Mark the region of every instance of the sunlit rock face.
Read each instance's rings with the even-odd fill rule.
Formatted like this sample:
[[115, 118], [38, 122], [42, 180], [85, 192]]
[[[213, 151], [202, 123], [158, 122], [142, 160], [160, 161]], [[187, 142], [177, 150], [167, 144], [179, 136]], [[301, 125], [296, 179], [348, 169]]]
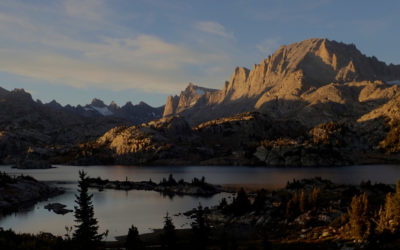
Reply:
[[400, 78], [400, 66], [394, 65], [387, 65], [373, 57], [368, 57], [362, 54], [355, 46], [328, 40], [315, 38], [281, 47], [272, 55], [255, 65], [251, 70], [241, 67], [236, 67], [230, 79], [226, 82], [221, 90], [203, 89], [191, 83], [180, 96], [168, 97], [164, 112], [164, 116], [179, 114], [184, 117], [193, 125], [209, 120], [249, 111], [260, 111], [276, 118], [291, 118], [298, 119], [311, 126], [331, 120], [339, 120], [350, 117], [355, 119], [377, 108], [398, 94], [399, 89], [396, 83]]

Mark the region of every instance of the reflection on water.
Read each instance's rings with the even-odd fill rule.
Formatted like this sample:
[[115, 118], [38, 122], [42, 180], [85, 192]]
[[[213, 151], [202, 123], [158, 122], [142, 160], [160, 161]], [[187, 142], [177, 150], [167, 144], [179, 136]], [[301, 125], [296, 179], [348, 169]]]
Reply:
[[[307, 178], [318, 176], [329, 179], [337, 183], [358, 184], [363, 180], [369, 180], [373, 182], [394, 183], [400, 178], [400, 166], [392, 165], [372, 165], [370, 166], [356, 166], [337, 168], [265, 168], [243, 167], [155, 167], [101, 166], [80, 167], [72, 166], [59, 166], [55, 169], [39, 170], [22, 170], [12, 169], [8, 166], [1, 166], [0, 170], [12, 174], [19, 174], [30, 175], [41, 181], [63, 181], [61, 185], [67, 189], [65, 194], [53, 198], [48, 201], [39, 203], [29, 210], [10, 215], [0, 219], [0, 226], [6, 229], [11, 228], [18, 232], [30, 232], [34, 233], [42, 231], [62, 235], [66, 233], [65, 226], [74, 226], [73, 213], [59, 215], [48, 211], [43, 207], [50, 202], [57, 202], [67, 205], [68, 210], [74, 208], [74, 195], [78, 178], [78, 170], [83, 169], [92, 177], [100, 177], [112, 180], [125, 180], [126, 176], [130, 181], [151, 180], [157, 182], [172, 173], [176, 179], [183, 179], [189, 182], [192, 178], [205, 176], [207, 182], [218, 184], [239, 186], [243, 185], [255, 187], [278, 188], [284, 186], [288, 180]], [[203, 206], [216, 205], [222, 197], [228, 196], [228, 194], [220, 194], [207, 198], [201, 198], [186, 196], [165, 197], [157, 192], [147, 191], [131, 191], [105, 190], [101, 192], [91, 189], [94, 195], [95, 216], [98, 218], [101, 232], [108, 229], [110, 241], [114, 236], [126, 234], [129, 227], [133, 224], [138, 227], [141, 233], [148, 232], [153, 228], [162, 228], [163, 217], [167, 211], [172, 215], [190, 210], [201, 202]], [[188, 227], [189, 223], [184, 216], [174, 217], [174, 222], [177, 227]]]

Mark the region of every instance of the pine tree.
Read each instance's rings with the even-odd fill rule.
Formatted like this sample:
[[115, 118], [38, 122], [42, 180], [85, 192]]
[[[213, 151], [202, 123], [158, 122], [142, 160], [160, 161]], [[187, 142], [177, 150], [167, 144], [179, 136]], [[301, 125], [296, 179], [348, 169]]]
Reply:
[[129, 228], [125, 246], [127, 250], [138, 250], [143, 249], [143, 244], [139, 236], [139, 233], [136, 227], [132, 225], [131, 228]]
[[258, 213], [262, 212], [264, 210], [265, 204], [267, 200], [267, 197], [265, 189], [262, 189], [257, 192], [257, 193], [253, 203], [252, 206], [255, 212], [256, 211]]
[[396, 191], [394, 194], [388, 193], [385, 200], [385, 204], [384, 208], [381, 208], [378, 215], [377, 230], [380, 233], [388, 232], [394, 234], [400, 234], [400, 181], [398, 181], [396, 185]]
[[195, 221], [191, 224], [194, 236], [194, 240], [198, 249], [206, 249], [207, 244], [208, 240], [209, 234], [210, 229], [205, 217], [204, 213], [204, 209], [202, 207], [200, 203], [196, 211], [195, 217]]
[[393, 196], [392, 201], [392, 206], [391, 210], [392, 222], [393, 232], [396, 233], [400, 233], [400, 181], [397, 181], [396, 186], [396, 192]]
[[164, 218], [164, 224], [162, 238], [162, 248], [165, 249], [171, 250], [175, 249], [176, 243], [175, 227], [170, 216], [169, 217], [168, 212]]
[[299, 203], [299, 196], [297, 192], [294, 192], [290, 200], [289, 199], [286, 205], [286, 217], [290, 220], [294, 219], [294, 218], [300, 214]]
[[249, 211], [251, 207], [251, 203], [246, 193], [242, 187], [238, 192], [236, 196], [233, 201], [231, 206], [234, 214], [237, 215], [242, 215]]
[[307, 209], [307, 202], [306, 195], [304, 189], [302, 189], [300, 194], [299, 201], [299, 206], [300, 212], [304, 213]]
[[392, 200], [392, 193], [388, 193], [386, 196], [385, 203], [384, 207], [379, 209], [378, 215], [378, 219], [376, 228], [377, 232], [381, 234], [384, 233], [393, 233], [390, 223], [391, 220], [393, 216], [392, 213], [393, 209], [392, 208], [393, 201]]
[[363, 195], [358, 196], [354, 196], [351, 203], [350, 208], [348, 208], [349, 223], [350, 227], [350, 232], [353, 237], [360, 240], [365, 239], [369, 237], [371, 233], [371, 223], [369, 213], [369, 208], [368, 199], [365, 193], [361, 194]]
[[75, 201], [77, 205], [73, 208], [75, 208], [75, 222], [77, 222], [76, 229], [73, 235], [73, 240], [75, 240], [81, 249], [94, 249], [98, 247], [102, 239], [105, 234], [98, 234], [98, 223], [96, 218], [94, 218], [94, 209], [92, 203], [92, 195], [88, 195], [88, 179], [84, 171], [79, 171], [79, 175], [80, 179], [78, 185], [78, 195], [75, 195], [76, 199]]
[[315, 210], [317, 209], [318, 205], [320, 190], [318, 188], [314, 187], [310, 196], [309, 197], [309, 204], [312, 209]]

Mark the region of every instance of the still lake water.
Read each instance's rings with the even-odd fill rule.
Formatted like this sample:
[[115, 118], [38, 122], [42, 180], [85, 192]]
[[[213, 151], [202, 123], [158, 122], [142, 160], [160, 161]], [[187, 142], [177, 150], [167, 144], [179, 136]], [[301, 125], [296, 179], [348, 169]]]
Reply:
[[[64, 236], [66, 232], [65, 227], [74, 225], [73, 212], [65, 215], [58, 215], [43, 208], [49, 203], [57, 202], [67, 205], [67, 209], [74, 209], [74, 195], [77, 189], [78, 171], [82, 169], [86, 171], [90, 177], [99, 177], [111, 180], [123, 180], [127, 178], [131, 181], [152, 180], [157, 182], [171, 174], [177, 179], [182, 179], [189, 181], [195, 177], [200, 178], [204, 176], [209, 183], [233, 186], [244, 186], [256, 188], [263, 187], [273, 189], [284, 187], [288, 180], [318, 177], [329, 179], [336, 183], [349, 184], [358, 184], [364, 180], [392, 184], [400, 177], [400, 165], [370, 165], [368, 166], [355, 166], [335, 168], [289, 168], [233, 167], [192, 166], [184, 167], [145, 167], [123, 166], [91, 166], [87, 167], [69, 166], [58, 166], [54, 169], [38, 170], [21, 170], [13, 169], [8, 166], [0, 166], [0, 170], [12, 174], [20, 174], [29, 175], [41, 181], [62, 182], [56, 185], [66, 188], [65, 194], [52, 198], [47, 201], [37, 203], [34, 207], [25, 211], [10, 215], [0, 219], [0, 227], [7, 229], [11, 228], [17, 232], [37, 233], [42, 231]], [[89, 190], [94, 194], [93, 201], [95, 209], [95, 215], [98, 219], [101, 231], [109, 230], [108, 240], [113, 240], [115, 236], [123, 235], [127, 233], [129, 227], [133, 224], [138, 228], [140, 233], [150, 232], [153, 228], [161, 228], [163, 224], [163, 218], [167, 212], [171, 215], [177, 228], [190, 227], [190, 222], [185, 216], [173, 216], [197, 207], [200, 202], [203, 206], [214, 206], [224, 197], [231, 198], [231, 194], [223, 193], [206, 198], [202, 197], [182, 196], [166, 197], [156, 192], [131, 190], [132, 191], [106, 190], [100, 192], [95, 189]]]

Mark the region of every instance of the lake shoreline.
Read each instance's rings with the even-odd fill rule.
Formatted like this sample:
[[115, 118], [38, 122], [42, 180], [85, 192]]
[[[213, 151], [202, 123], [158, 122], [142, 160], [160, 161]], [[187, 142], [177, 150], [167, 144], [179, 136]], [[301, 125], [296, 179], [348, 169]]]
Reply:
[[0, 214], [5, 215], [20, 211], [21, 209], [25, 209], [31, 207], [35, 204], [41, 201], [47, 200], [49, 198], [63, 194], [64, 192], [63, 188], [51, 186], [43, 182], [38, 181], [30, 176], [25, 176], [11, 177], [5, 174], [1, 174], [0, 195]]
[[[78, 172], [83, 169], [89, 176], [94, 177], [100, 176], [104, 179], [124, 181], [128, 176], [128, 180], [137, 182], [150, 179], [157, 184], [170, 174], [177, 180], [183, 179], [188, 183], [194, 178], [205, 177], [206, 182], [215, 185], [221, 185], [224, 190], [234, 192], [243, 187], [248, 193], [262, 188], [272, 191], [282, 188], [290, 181], [320, 176], [324, 179], [328, 179], [335, 183], [344, 184], [359, 185], [361, 181], [371, 180], [371, 183], [377, 183], [394, 184], [400, 173], [400, 168], [396, 165], [385, 165], [355, 166], [336, 168], [275, 168], [253, 167], [204, 167], [198, 166], [180, 167], [166, 167], [104, 166], [79, 167], [58, 165], [55, 169], [31, 170], [23, 170], [13, 169], [9, 166], [1, 166], [0, 171], [4, 171], [14, 176], [22, 174], [32, 176], [36, 179], [49, 185], [65, 187], [66, 191], [64, 195], [54, 197], [45, 202], [40, 203], [28, 211], [3, 218], [0, 222], [0, 227], [7, 228], [12, 228], [20, 232], [35, 233], [48, 230], [58, 235], [65, 234], [64, 225], [74, 225], [71, 213], [64, 216], [55, 214], [46, 210], [44, 206], [50, 203], [58, 203], [65, 204], [70, 209], [74, 207], [74, 195], [77, 189]], [[234, 196], [230, 193], [222, 193], [209, 197], [200, 197], [187, 195], [170, 197], [159, 192], [135, 190], [123, 191], [112, 189], [106, 189], [101, 192], [94, 188], [89, 190], [94, 196], [94, 202], [96, 215], [100, 219], [100, 226], [103, 231], [107, 229], [113, 230], [109, 237], [124, 234], [131, 224], [135, 224], [142, 233], [148, 232], [152, 228], [159, 228], [167, 210], [170, 214], [178, 214], [191, 209], [200, 203], [204, 206], [212, 206], [217, 204], [221, 198], [225, 197], [229, 200]], [[181, 216], [176, 218], [178, 226], [188, 223], [187, 219]]]

